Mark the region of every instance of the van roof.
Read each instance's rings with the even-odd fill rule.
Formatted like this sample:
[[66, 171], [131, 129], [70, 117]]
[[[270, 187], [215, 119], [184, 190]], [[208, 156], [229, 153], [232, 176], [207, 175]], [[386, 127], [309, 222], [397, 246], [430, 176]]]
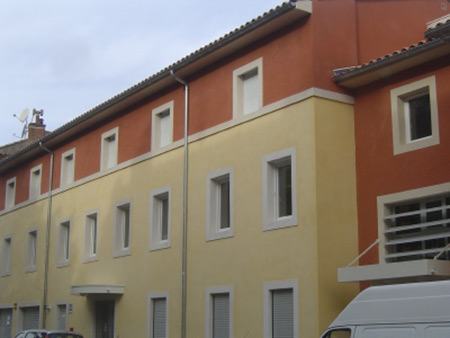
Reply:
[[330, 327], [353, 325], [376, 324], [402, 323], [437, 322], [450, 321], [450, 281], [439, 281], [437, 282], [427, 282], [369, 287], [360, 293], [340, 314], [331, 325]]

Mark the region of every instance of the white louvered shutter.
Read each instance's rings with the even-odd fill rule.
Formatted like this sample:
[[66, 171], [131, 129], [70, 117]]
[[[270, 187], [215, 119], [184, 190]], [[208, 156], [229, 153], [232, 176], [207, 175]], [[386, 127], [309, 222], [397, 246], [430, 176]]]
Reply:
[[153, 338], [166, 338], [166, 298], [158, 298], [153, 300]]
[[32, 329], [38, 329], [39, 327], [39, 307], [26, 307], [22, 309], [23, 315], [23, 323], [22, 328], [23, 330]]
[[294, 326], [293, 309], [293, 294], [292, 289], [283, 289], [279, 290], [274, 290], [272, 293], [272, 317], [273, 321], [272, 324], [273, 338], [293, 338], [294, 334], [293, 330]]
[[242, 109], [244, 115], [251, 113], [259, 109], [260, 99], [261, 94], [260, 91], [258, 76], [258, 70], [256, 67], [255, 69], [243, 75], [242, 74], [243, 101], [243, 105]]
[[230, 333], [229, 331], [230, 323], [229, 293], [223, 293], [221, 294], [217, 294], [213, 295], [213, 338], [228, 338]]

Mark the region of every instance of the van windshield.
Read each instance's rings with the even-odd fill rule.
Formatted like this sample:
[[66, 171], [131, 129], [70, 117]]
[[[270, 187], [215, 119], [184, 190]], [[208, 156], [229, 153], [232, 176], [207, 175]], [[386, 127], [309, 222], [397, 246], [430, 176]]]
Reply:
[[332, 330], [328, 332], [327, 333], [323, 338], [350, 338], [351, 336], [351, 330], [349, 329], [335, 329], [337, 330]]

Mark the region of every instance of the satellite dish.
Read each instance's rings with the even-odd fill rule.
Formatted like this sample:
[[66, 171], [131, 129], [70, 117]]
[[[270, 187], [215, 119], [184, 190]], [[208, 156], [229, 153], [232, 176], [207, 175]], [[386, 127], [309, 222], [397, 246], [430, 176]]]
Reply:
[[18, 118], [21, 122], [22, 122], [26, 121], [29, 115], [29, 109], [27, 108], [25, 108], [21, 113]]

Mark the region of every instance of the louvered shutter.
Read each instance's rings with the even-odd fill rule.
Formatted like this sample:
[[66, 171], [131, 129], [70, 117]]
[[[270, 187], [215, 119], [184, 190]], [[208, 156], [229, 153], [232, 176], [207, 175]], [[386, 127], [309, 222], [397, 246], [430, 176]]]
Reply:
[[293, 314], [293, 293], [292, 289], [272, 290], [272, 330], [273, 331], [272, 338], [293, 338], [294, 321]]
[[23, 323], [22, 328], [23, 330], [32, 329], [38, 329], [39, 327], [39, 307], [24, 307], [26, 308], [22, 308], [23, 318]]
[[166, 338], [166, 298], [157, 298], [153, 300], [153, 338]]
[[258, 76], [258, 71], [256, 67], [255, 69], [241, 76], [242, 80], [243, 96], [243, 114], [251, 113], [259, 109], [260, 95], [261, 95], [260, 90]]
[[12, 310], [10, 309], [1, 309], [0, 312], [0, 337], [5, 338], [11, 338], [12, 324]]
[[224, 293], [222, 294], [217, 294], [213, 295], [213, 338], [228, 338], [229, 336], [230, 317], [229, 300], [229, 293]]

